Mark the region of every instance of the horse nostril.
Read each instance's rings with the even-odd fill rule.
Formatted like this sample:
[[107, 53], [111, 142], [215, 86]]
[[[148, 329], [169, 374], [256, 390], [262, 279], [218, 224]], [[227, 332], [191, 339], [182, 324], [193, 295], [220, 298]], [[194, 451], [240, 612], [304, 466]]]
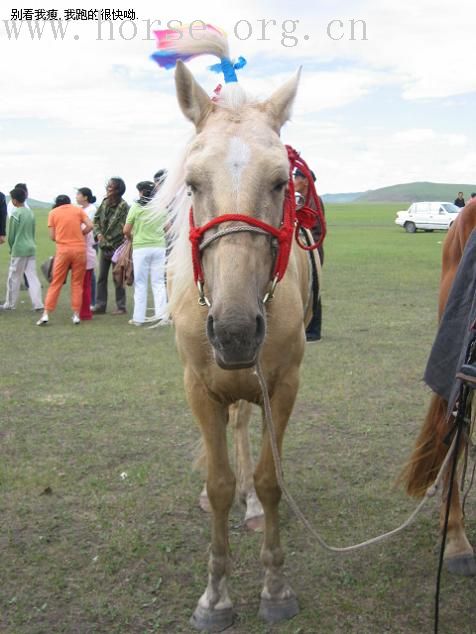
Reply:
[[212, 315], [209, 315], [207, 319], [207, 325], [206, 327], [207, 331], [207, 335], [210, 340], [214, 339], [215, 335], [214, 326], [214, 320]]
[[257, 341], [261, 342], [264, 338], [265, 334], [265, 321], [262, 315], [257, 315], [256, 320], [256, 335]]

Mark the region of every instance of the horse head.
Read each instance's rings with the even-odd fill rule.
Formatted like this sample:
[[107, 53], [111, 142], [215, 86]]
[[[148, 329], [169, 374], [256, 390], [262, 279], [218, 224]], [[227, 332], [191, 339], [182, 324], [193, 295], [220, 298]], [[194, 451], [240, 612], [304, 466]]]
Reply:
[[[287, 152], [279, 137], [281, 128], [289, 118], [299, 81], [300, 71], [263, 102], [250, 101], [238, 84], [228, 84], [217, 102], [211, 99], [183, 63], [178, 62], [175, 74], [178, 102], [185, 116], [195, 125], [196, 135], [189, 147], [185, 163], [185, 181], [191, 203], [191, 210], [194, 226], [203, 227], [218, 217], [228, 216], [217, 224], [211, 224], [201, 237], [200, 266], [203, 275], [208, 307], [206, 333], [214, 351], [216, 362], [224, 369], [248, 368], [254, 365], [266, 334], [266, 316], [263, 300], [272, 280], [278, 242], [274, 235], [242, 220], [248, 216], [278, 231], [283, 219], [283, 206], [289, 178], [289, 162]], [[227, 217], [240, 216], [241, 220]]]

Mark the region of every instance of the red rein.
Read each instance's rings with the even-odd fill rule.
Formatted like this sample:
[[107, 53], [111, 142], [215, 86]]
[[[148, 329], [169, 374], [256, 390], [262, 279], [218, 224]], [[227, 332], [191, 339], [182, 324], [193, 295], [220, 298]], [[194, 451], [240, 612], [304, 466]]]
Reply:
[[[260, 228], [274, 237], [278, 240], [278, 250], [272, 278], [279, 282], [283, 277], [287, 268], [294, 234], [297, 244], [304, 250], [315, 250], [322, 244], [326, 234], [326, 225], [320, 200], [316, 192], [313, 179], [307, 164], [291, 146], [286, 145], [290, 166], [290, 174], [283, 207], [283, 216], [279, 229], [254, 217], [240, 214], [225, 214], [217, 217], [200, 227], [195, 226], [193, 215], [193, 207], [191, 207], [189, 216], [190, 230], [189, 237], [192, 247], [192, 257], [195, 283], [204, 283], [204, 275], [201, 263], [200, 244], [204, 235], [210, 228], [225, 222], [238, 222]], [[304, 204], [300, 209], [296, 209], [295, 194], [293, 180], [293, 172], [295, 168], [299, 169], [306, 177], [308, 181], [308, 192]], [[319, 240], [310, 246], [302, 244], [299, 238], [300, 228], [312, 229], [316, 223], [320, 224], [321, 232]], [[316, 209], [309, 207], [311, 202]]]

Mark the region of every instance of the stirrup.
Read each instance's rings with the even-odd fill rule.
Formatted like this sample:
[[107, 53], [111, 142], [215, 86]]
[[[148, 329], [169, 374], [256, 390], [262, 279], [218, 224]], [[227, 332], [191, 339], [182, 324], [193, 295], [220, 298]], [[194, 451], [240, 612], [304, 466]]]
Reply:
[[476, 389], [476, 366], [472, 364], [465, 364], [461, 366], [460, 371], [456, 374], [456, 378], [461, 381], [471, 389]]

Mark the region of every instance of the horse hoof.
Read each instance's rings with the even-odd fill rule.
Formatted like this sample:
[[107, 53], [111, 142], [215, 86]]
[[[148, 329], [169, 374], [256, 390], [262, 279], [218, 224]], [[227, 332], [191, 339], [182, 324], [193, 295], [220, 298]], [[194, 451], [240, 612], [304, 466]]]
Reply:
[[276, 600], [261, 598], [259, 610], [259, 617], [269, 623], [275, 623], [283, 620], [287, 620], [291, 619], [299, 613], [299, 606], [296, 597], [292, 596], [282, 600]]
[[450, 557], [445, 560], [445, 565], [447, 569], [450, 573], [465, 576], [476, 576], [476, 560], [474, 554], [465, 554], [463, 555], [458, 555]]
[[202, 510], [208, 513], [211, 512], [211, 508], [209, 500], [207, 494], [201, 494], [199, 497], [199, 505]]
[[231, 607], [226, 609], [218, 610], [208, 609], [198, 605], [193, 614], [190, 620], [190, 623], [196, 630], [208, 632], [220, 632], [227, 629], [233, 624], [234, 618], [234, 612]]
[[244, 523], [246, 528], [250, 531], [261, 533], [264, 529], [265, 522], [264, 515], [257, 516], [246, 519]]

